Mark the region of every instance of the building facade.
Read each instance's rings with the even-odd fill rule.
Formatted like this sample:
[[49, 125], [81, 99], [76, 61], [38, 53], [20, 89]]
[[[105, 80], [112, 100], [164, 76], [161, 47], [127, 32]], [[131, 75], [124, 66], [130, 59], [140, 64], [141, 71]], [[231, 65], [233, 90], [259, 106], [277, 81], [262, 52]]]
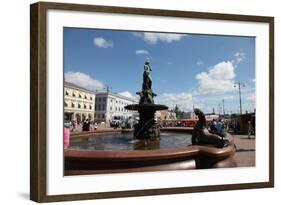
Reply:
[[176, 117], [176, 113], [174, 111], [170, 110], [163, 110], [159, 111], [160, 110], [156, 111], [155, 116], [156, 119], [160, 121], [163, 120], [174, 120], [178, 119]]
[[83, 120], [88, 119], [92, 121], [94, 120], [95, 106], [95, 94], [94, 92], [68, 82], [64, 82], [64, 119], [66, 120], [70, 120], [78, 122], [85, 121]]
[[124, 96], [116, 93], [106, 92], [102, 92], [104, 93], [96, 93], [95, 104], [95, 121], [108, 123], [115, 118], [120, 118], [125, 120], [136, 115], [135, 111], [126, 110], [124, 107], [127, 105], [132, 104], [136, 104], [137, 102], [135, 99], [127, 97]]

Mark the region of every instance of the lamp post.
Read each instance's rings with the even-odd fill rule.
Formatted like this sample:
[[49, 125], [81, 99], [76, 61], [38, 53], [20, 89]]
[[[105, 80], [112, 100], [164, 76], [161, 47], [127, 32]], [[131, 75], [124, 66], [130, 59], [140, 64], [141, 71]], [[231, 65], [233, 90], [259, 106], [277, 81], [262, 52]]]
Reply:
[[225, 110], [224, 101], [224, 97], [222, 100], [222, 106], [223, 104], [222, 110], [223, 108], [223, 115], [225, 118]]
[[234, 83], [234, 86], [235, 88], [238, 87], [239, 95], [240, 110], [240, 114], [242, 114], [242, 109], [241, 94], [241, 86], [244, 87], [245, 87], [245, 84], [241, 83], [243, 82], [238, 81]]
[[103, 89], [106, 90], [107, 93], [110, 92], [111, 88], [112, 89], [111, 85], [108, 84], [107, 83]]

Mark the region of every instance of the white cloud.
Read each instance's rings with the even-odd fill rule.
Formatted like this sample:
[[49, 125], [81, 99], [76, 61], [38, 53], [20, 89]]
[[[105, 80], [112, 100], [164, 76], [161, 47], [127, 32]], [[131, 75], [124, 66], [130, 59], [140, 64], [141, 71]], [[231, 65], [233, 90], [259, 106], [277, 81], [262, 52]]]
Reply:
[[[242, 100], [243, 112], [247, 111], [250, 112], [254, 112], [256, 104], [256, 97], [255, 92], [251, 92], [247, 93], [246, 92], [243, 96], [242, 94]], [[246, 97], [243, 97], [244, 96]]]
[[225, 95], [227, 96], [224, 95], [222, 98], [225, 100], [233, 100], [234, 98], [234, 96], [232, 95], [227, 95], [229, 96]]
[[93, 43], [98, 47], [103, 48], [112, 48], [114, 46], [113, 42], [109, 40], [105, 40], [105, 39], [101, 37], [97, 37], [93, 39]]
[[127, 91], [122, 91], [124, 92], [119, 92], [118, 94], [132, 99], [136, 101], [136, 103], [139, 99], [139, 96], [137, 95], [133, 95], [131, 92]]
[[234, 58], [233, 63], [236, 64], [240, 63], [245, 60], [246, 56], [245, 52], [244, 52], [241, 50], [240, 50], [235, 53], [234, 54]]
[[78, 72], [66, 72], [64, 76], [66, 82], [72, 83], [81, 87], [83, 87], [90, 90], [99, 90], [104, 88], [104, 84], [101, 82], [92, 78], [91, 76], [84, 73]]
[[160, 95], [155, 98], [156, 103], [167, 105], [170, 108], [168, 109], [172, 109], [176, 106], [174, 105], [178, 105], [180, 109], [187, 111], [188, 111], [192, 110], [193, 102], [192, 94], [191, 93], [187, 93], [184, 92], [180, 93], [164, 93]]
[[198, 65], [199, 65], [199, 66], [204, 64], [205, 63], [201, 60], [199, 60], [195, 63]]
[[178, 41], [185, 36], [187, 35], [183, 34], [180, 34], [156, 33], [145, 32], [143, 33], [134, 32], [133, 34], [134, 36], [142, 38], [143, 40], [149, 44], [155, 44], [159, 41], [166, 42], [166, 43], [170, 43], [174, 41]]
[[247, 100], [250, 101], [252, 103], [256, 102], [255, 101], [255, 93], [250, 93], [249, 95], [248, 93]]
[[234, 67], [232, 63], [228, 61], [226, 62], [224, 61], [217, 64], [211, 69], [207, 72], [202, 72], [196, 75], [196, 79], [198, 80], [199, 86], [199, 92], [203, 94], [219, 94], [228, 92], [234, 90], [234, 87], [233, 87], [235, 75], [234, 71]]
[[126, 97], [133, 98], [134, 97], [129, 91], [126, 91], [118, 93], [119, 94]]
[[150, 53], [146, 50], [140, 49], [141, 50], [137, 50], [135, 51], [137, 55], [145, 55]]

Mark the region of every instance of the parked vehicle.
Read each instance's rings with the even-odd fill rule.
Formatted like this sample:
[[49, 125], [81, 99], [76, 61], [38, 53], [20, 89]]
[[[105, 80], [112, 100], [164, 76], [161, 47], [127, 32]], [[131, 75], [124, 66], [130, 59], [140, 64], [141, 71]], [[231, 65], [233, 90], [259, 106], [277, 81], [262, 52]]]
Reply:
[[132, 129], [136, 123], [136, 119], [135, 121], [132, 117], [127, 118], [129, 119], [123, 120], [122, 119], [121, 126], [123, 128]]
[[116, 128], [121, 127], [122, 121], [120, 116], [114, 116], [112, 120], [110, 122], [110, 127], [112, 127]]
[[70, 127], [72, 126], [72, 122], [69, 120], [65, 120], [64, 122], [64, 126], [69, 128]]

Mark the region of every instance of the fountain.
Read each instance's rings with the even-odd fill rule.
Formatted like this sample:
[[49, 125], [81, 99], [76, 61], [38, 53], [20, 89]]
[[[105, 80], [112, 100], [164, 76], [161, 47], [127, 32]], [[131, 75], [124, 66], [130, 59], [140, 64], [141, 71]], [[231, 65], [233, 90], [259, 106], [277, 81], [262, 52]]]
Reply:
[[81, 134], [75, 134], [70, 141], [70, 147], [64, 151], [65, 163], [65, 175], [97, 174], [102, 173], [117, 173], [146, 171], [181, 170], [222, 167], [234, 167], [236, 164], [232, 157], [235, 153], [235, 146], [231, 135], [227, 133], [223, 136], [221, 136], [208, 132], [204, 113], [198, 109], [193, 109], [199, 119], [194, 129], [186, 128], [179, 129], [173, 127], [161, 130], [161, 134], [154, 117], [156, 111], [168, 109], [168, 107], [164, 105], [154, 103], [155, 94], [152, 89], [152, 81], [150, 73], [152, 71], [150, 63], [147, 59], [144, 66], [142, 90], [136, 93], [140, 96], [139, 103], [125, 106], [129, 110], [135, 110], [139, 112], [139, 122], [135, 125], [133, 133], [121, 133], [109, 134], [98, 130], [91, 133]]
[[152, 81], [150, 73], [152, 71], [149, 60], [147, 59], [144, 65], [142, 91], [137, 93], [140, 97], [139, 104], [133, 104], [125, 106], [125, 109], [132, 110], [137, 110], [139, 113], [139, 121], [135, 126], [134, 133], [134, 137], [137, 139], [155, 139], [159, 138], [160, 134], [160, 129], [157, 127], [156, 122], [154, 118], [155, 112], [158, 110], [164, 110], [168, 109], [168, 107], [164, 105], [158, 104], [154, 104], [154, 97], [157, 96], [153, 91], [152, 88]]

